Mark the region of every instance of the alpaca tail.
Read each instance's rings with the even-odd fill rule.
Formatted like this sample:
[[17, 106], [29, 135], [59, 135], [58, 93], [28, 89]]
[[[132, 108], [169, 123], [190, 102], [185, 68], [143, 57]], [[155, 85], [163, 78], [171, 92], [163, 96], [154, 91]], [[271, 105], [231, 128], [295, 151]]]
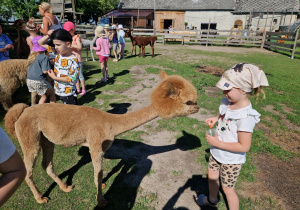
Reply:
[[21, 103], [14, 105], [13, 107], [9, 109], [5, 116], [5, 126], [8, 132], [16, 138], [17, 138], [15, 131], [15, 124], [16, 122], [19, 118], [23, 112], [25, 108], [29, 107], [28, 105]]

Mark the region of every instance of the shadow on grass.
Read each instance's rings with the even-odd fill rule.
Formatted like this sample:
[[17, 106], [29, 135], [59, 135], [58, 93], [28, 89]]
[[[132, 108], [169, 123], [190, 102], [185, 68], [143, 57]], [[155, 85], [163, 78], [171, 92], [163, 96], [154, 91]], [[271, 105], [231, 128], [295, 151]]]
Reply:
[[[97, 95], [101, 94], [101, 91], [94, 91], [108, 84], [112, 85], [113, 84], [115, 83], [117, 77], [122, 76], [129, 73], [129, 70], [122, 70], [122, 71], [113, 75], [107, 82], [108, 83], [102, 82], [101, 83], [100, 78], [98, 79], [100, 80], [95, 83], [96, 84], [86, 85], [87, 94], [83, 97], [79, 97], [78, 100], [78, 105], [83, 105], [83, 104], [91, 102], [95, 100]], [[98, 70], [93, 70], [88, 72], [86, 73], [88, 74], [84, 74], [85, 77], [97, 73], [94, 71], [100, 71]]]
[[[167, 152], [178, 149], [185, 151], [187, 151], [201, 146], [200, 139], [197, 137], [182, 130], [183, 135], [177, 139], [176, 143], [174, 144], [163, 146], [152, 146], [141, 142], [137, 142], [123, 139], [116, 139], [103, 157], [107, 159], [120, 159], [120, 162], [107, 174], [103, 180], [103, 183], [107, 182], [114, 174], [117, 174], [108, 190], [104, 196], [108, 202], [108, 206], [104, 209], [132, 209], [135, 203], [139, 187], [143, 179], [151, 171], [152, 161], [147, 157]], [[66, 181], [68, 185], [72, 185], [72, 180], [77, 171], [83, 166], [91, 162], [91, 156], [87, 147], [81, 147], [78, 152], [78, 154], [83, 157], [72, 167], [58, 176], [62, 179], [68, 177]], [[192, 190], [196, 191], [198, 190], [196, 181], [202, 180], [200, 176], [194, 176], [188, 180], [184, 186], [178, 189], [178, 193], [173, 196], [166, 205], [166, 207], [170, 207], [174, 205], [179, 197], [187, 187], [191, 187]], [[57, 184], [54, 181], [43, 196], [49, 197], [50, 194]], [[94, 209], [98, 209], [97, 205]]]

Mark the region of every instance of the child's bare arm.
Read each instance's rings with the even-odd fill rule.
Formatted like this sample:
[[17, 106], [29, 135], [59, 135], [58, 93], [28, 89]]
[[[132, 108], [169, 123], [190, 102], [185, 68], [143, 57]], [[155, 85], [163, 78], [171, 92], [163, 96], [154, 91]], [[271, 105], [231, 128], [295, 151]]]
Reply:
[[66, 77], [57, 77], [52, 69], [48, 70], [48, 75], [54, 80], [62, 82], [69, 83], [68, 78]]
[[26, 40], [27, 43], [30, 48], [31, 50], [33, 46], [33, 45], [32, 41], [30, 37], [27, 37]]
[[237, 152], [241, 153], [248, 152], [251, 146], [252, 134], [253, 133], [249, 132], [238, 131], [238, 142], [234, 143], [228, 142], [224, 142], [220, 141], [217, 134], [215, 135], [217, 136], [211, 136], [207, 134], [206, 135], [206, 139], [209, 144], [220, 149], [221, 149], [233, 152]]

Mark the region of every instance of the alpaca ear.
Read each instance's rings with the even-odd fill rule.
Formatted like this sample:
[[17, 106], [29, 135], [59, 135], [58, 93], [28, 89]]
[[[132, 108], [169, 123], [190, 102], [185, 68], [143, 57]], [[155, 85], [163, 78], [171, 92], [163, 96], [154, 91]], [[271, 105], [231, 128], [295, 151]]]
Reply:
[[165, 92], [164, 96], [165, 94], [165, 98], [166, 97], [174, 99], [180, 94], [180, 90], [176, 87], [172, 85], [172, 84], [168, 82], [164, 82], [162, 87]]
[[159, 75], [162, 79], [162, 80], [166, 79], [168, 75], [167, 74], [165, 71], [161, 71], [159, 74]]

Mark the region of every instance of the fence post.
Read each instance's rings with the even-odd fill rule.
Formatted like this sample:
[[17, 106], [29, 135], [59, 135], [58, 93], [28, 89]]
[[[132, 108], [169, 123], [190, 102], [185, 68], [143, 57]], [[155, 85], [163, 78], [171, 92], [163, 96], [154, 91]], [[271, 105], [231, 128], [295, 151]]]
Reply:
[[299, 32], [299, 27], [296, 31], [294, 43], [293, 48], [291, 59], [295, 58], [294, 57], [294, 55], [297, 43], [298, 36]]
[[209, 20], [208, 30], [207, 34], [206, 47], [208, 46], [208, 41], [210, 30], [210, 18]]
[[265, 39], [266, 35], [266, 30], [265, 30], [262, 37], [261, 48], [260, 46], [261, 50], [264, 46]]

